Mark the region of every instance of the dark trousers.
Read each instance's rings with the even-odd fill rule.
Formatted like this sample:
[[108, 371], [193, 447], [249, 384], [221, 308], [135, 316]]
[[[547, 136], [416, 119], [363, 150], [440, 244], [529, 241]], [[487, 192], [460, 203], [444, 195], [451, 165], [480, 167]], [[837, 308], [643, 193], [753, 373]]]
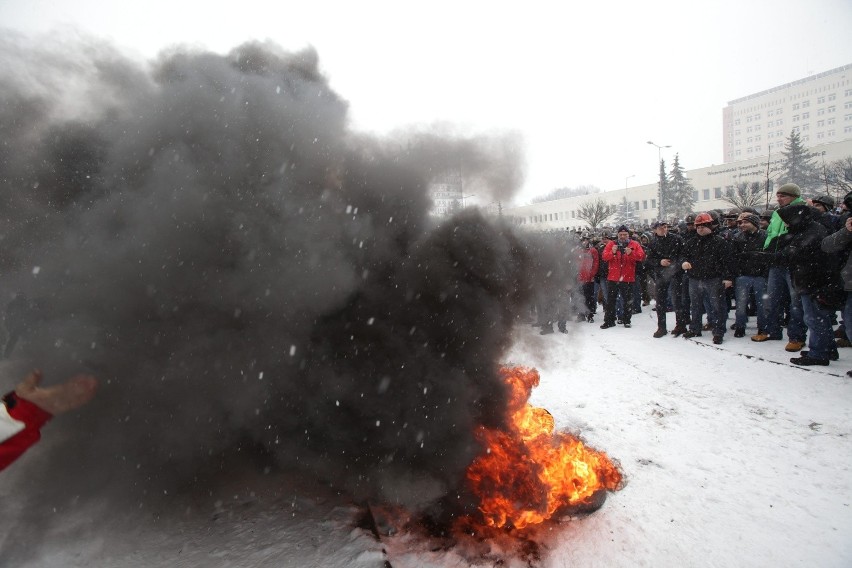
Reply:
[[721, 277], [703, 279], [690, 279], [690, 285], [691, 319], [689, 327], [690, 332], [698, 333], [702, 332], [702, 311], [705, 299], [710, 307], [707, 312], [708, 322], [713, 326], [713, 336], [724, 336], [726, 331], [727, 311], [725, 307], [725, 289]]
[[586, 311], [586, 316], [596, 314], [597, 303], [595, 293], [595, 282], [589, 282], [587, 283], [582, 283], [581, 285]]
[[682, 295], [683, 289], [683, 273], [679, 272], [667, 278], [664, 276], [658, 276], [655, 280], [655, 289], [656, 287], [655, 299], [657, 310], [658, 329], [667, 329], [666, 318], [666, 309], [668, 305], [669, 294], [671, 291], [671, 301], [675, 314], [676, 325], [685, 328], [688, 324], [689, 319], [683, 305]]
[[607, 281], [607, 294], [604, 323], [615, 324], [617, 299], [620, 294], [624, 307], [622, 318], [623, 323], [630, 323], [632, 312], [634, 283], [621, 281]]

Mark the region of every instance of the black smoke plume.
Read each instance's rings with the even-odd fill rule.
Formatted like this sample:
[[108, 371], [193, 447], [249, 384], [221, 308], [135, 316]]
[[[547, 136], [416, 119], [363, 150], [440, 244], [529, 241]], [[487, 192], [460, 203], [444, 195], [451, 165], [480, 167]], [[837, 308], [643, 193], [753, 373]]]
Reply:
[[23, 306], [22, 333], [12, 354], [17, 374], [3, 379], [10, 387], [28, 365], [42, 367], [50, 383], [86, 371], [100, 378], [102, 387], [91, 405], [48, 426], [42, 448], [14, 468], [15, 493], [31, 493], [31, 517], [99, 495], [124, 504], [202, 484], [243, 455], [273, 467], [297, 468], [326, 479], [356, 496], [417, 507], [451, 490], [478, 449], [472, 435], [477, 424], [500, 425], [506, 395], [495, 370], [510, 341], [510, 333], [538, 287], [569, 282], [566, 266], [552, 249], [473, 209], [438, 223], [430, 218], [429, 182], [451, 169], [496, 199], [506, 199], [520, 182], [522, 169], [516, 139], [441, 135], [423, 130], [376, 140], [349, 130], [347, 102], [329, 88], [313, 49], [290, 53], [270, 44], [246, 43], [226, 55], [174, 48], [151, 63], [135, 62], [96, 40], [40, 43], [8, 33], [0, 38], [0, 236], [3, 298]]

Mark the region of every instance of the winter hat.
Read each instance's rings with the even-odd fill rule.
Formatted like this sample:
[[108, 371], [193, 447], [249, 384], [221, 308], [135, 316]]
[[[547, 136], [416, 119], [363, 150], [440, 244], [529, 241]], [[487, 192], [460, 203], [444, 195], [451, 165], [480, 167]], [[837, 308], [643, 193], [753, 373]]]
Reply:
[[620, 227], [619, 225], [617, 232], [628, 232], [629, 234], [629, 230], [627, 226], [625, 225], [621, 225]]
[[835, 205], [835, 201], [832, 197], [828, 195], [822, 194], [812, 198], [812, 202], [821, 204], [828, 210], [833, 209]]
[[791, 232], [798, 232], [799, 227], [812, 218], [811, 211], [813, 210], [808, 206], [804, 204], [794, 204], [783, 207], [778, 210], [778, 213], [784, 223], [786, 223]]
[[848, 210], [852, 211], [852, 192], [850, 192], [845, 195], [843, 199], [843, 203], [847, 210]]
[[752, 214], [744, 213], [739, 216], [738, 220], [746, 221], [751, 224], [757, 228], [760, 228], [760, 218], [757, 214]]
[[776, 194], [782, 194], [795, 197], [801, 197], [801, 190], [797, 184], [791, 183], [786, 183], [779, 188], [776, 192]]
[[669, 226], [669, 224], [665, 221], [654, 221], [651, 225], [651, 229], [654, 230], [657, 228], [661, 226]]

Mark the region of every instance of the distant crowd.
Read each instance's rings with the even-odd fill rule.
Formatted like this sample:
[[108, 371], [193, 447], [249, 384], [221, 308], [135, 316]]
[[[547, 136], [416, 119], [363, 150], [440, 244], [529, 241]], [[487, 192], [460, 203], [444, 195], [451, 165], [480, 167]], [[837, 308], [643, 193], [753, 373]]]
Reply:
[[[600, 304], [603, 309], [602, 330], [619, 325], [631, 328], [631, 317], [652, 303], [658, 320], [654, 338], [669, 336], [696, 338], [708, 331], [714, 344], [722, 344], [729, 329], [735, 338], [745, 338], [748, 321], [753, 320], [757, 330], [749, 336], [755, 342], [781, 341], [786, 328], [786, 351], [799, 354], [789, 360], [799, 366], [826, 366], [838, 358], [838, 346], [849, 346], [852, 335], [852, 266], [848, 262], [852, 245], [852, 191], [838, 205], [828, 194], [805, 198], [797, 184], [787, 183], [776, 190], [776, 206], [760, 212], [752, 208], [707, 211], [691, 214], [674, 225], [662, 220], [641, 228], [622, 226], [578, 234], [571, 244], [578, 266], [578, 281], [564, 298], [539, 303], [537, 324], [543, 334], [554, 333], [553, 324], [564, 333], [568, 318], [593, 323]], [[669, 320], [675, 324], [669, 332]]]

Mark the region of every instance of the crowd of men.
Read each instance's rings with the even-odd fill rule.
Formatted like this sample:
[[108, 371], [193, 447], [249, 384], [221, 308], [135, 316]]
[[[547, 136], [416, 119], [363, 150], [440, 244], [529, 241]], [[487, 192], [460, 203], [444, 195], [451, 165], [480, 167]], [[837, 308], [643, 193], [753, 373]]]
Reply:
[[[550, 316], [564, 332], [566, 319], [573, 309], [578, 321], [594, 322], [598, 304], [603, 304], [602, 330], [619, 325], [631, 327], [631, 316], [649, 305], [653, 294], [658, 325], [653, 337], [701, 337], [703, 332], [710, 332], [714, 344], [722, 344], [729, 328], [735, 338], [745, 338], [748, 319], [753, 316], [758, 331], [749, 338], [755, 342], [781, 341], [786, 327], [786, 351], [799, 354], [790, 363], [802, 366], [826, 366], [838, 357], [837, 346], [849, 346], [848, 338], [852, 338], [852, 266], [847, 264], [852, 243], [852, 191], [838, 205], [828, 194], [805, 199], [798, 185], [789, 183], [777, 188], [777, 206], [760, 212], [752, 208], [699, 212], [673, 226], [665, 221], [656, 221], [645, 232], [622, 225], [614, 232], [583, 233], [575, 246], [579, 270], [575, 298], [568, 307]], [[541, 334], [553, 333], [552, 322], [540, 316]], [[728, 326], [729, 314], [734, 311], [733, 324]], [[669, 330], [670, 319], [675, 325]]]

